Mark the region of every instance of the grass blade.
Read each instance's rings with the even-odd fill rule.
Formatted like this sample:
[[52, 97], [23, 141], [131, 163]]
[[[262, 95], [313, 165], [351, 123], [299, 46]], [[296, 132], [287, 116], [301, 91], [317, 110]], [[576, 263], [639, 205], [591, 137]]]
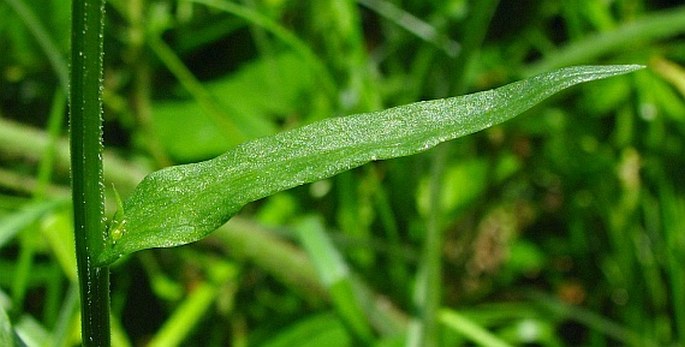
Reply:
[[325, 231], [322, 221], [315, 217], [306, 217], [297, 226], [299, 239], [317, 269], [321, 281], [328, 291], [338, 314], [352, 331], [359, 340], [368, 344], [372, 339], [372, 330], [366, 319], [365, 313], [361, 303], [355, 292], [350, 271], [342, 256], [335, 247]]
[[49, 33], [48, 29], [42, 24], [30, 7], [20, 0], [7, 0], [8, 3], [22, 19], [26, 26], [30, 31], [47, 57], [49, 62], [58, 78], [61, 87], [66, 91], [68, 90], [69, 81], [68, 80], [68, 66], [66, 60], [54, 40]]
[[478, 345], [494, 347], [507, 347], [511, 345], [502, 340], [488, 331], [486, 329], [453, 310], [447, 309], [443, 309], [440, 313], [440, 319], [443, 324], [458, 333], [466, 337]]
[[164, 325], [156, 335], [147, 345], [153, 347], [164, 346], [179, 346], [186, 340], [194, 328], [205, 314], [206, 316], [217, 295], [218, 289], [214, 284], [204, 282], [198, 285], [189, 296], [177, 309], [171, 318], [166, 321]]
[[548, 54], [541, 60], [529, 66], [521, 72], [523, 76], [528, 76], [563, 66], [575, 64], [586, 61], [591, 61], [610, 53], [623, 51], [628, 47], [639, 47], [639, 44], [682, 34], [685, 29], [685, 5], [677, 8], [653, 13], [623, 25], [611, 31], [597, 33], [582, 40], [571, 43]]
[[8, 216], [4, 216], [0, 220], [0, 249], [1, 249], [24, 228], [33, 223], [55, 208], [66, 203], [64, 200], [48, 200], [50, 201], [34, 202], [23, 207], [17, 212]]
[[382, 0], [357, 0], [358, 3], [377, 13], [381, 16], [392, 22], [398, 26], [423, 40], [432, 44], [441, 49], [450, 56], [457, 56], [461, 50], [460, 44], [449, 37], [439, 32], [437, 28], [399, 7], [391, 2]]
[[186, 0], [187, 2], [202, 4], [209, 7], [221, 10], [234, 15], [243, 19], [251, 24], [262, 28], [287, 45], [301, 56], [316, 72], [322, 87], [325, 92], [330, 95], [334, 95], [335, 85], [333, 78], [323, 62], [319, 59], [309, 46], [290, 31], [267, 17], [245, 6], [228, 1], [222, 0]]
[[15, 339], [15, 337], [10, 320], [3, 307], [0, 304], [0, 344], [4, 346], [17, 346], [21, 344]]
[[424, 151], [440, 143], [473, 133], [505, 121], [529, 109], [546, 98], [572, 85], [631, 72], [641, 68], [637, 65], [615, 65], [611, 66], [583, 66], [566, 68], [540, 75], [495, 89], [463, 96], [422, 102], [396, 107], [383, 111], [328, 119], [299, 128], [247, 142], [212, 160], [193, 164], [170, 167], [148, 175], [124, 204], [123, 220], [117, 222], [116, 237], [111, 236], [98, 262], [110, 263], [123, 255], [147, 248], [178, 246], [199, 240], [230, 219], [246, 204], [281, 191], [329, 177], [372, 161], [411, 155]]

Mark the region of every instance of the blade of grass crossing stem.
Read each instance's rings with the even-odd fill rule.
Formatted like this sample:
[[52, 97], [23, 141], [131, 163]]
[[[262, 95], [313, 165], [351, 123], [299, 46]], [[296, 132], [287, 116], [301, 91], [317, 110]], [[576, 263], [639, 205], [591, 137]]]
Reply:
[[111, 263], [123, 255], [147, 248], [176, 246], [199, 240], [229, 220], [246, 204], [284, 190], [333, 176], [372, 161], [411, 155], [424, 151], [440, 143], [473, 133], [510, 119], [559, 91], [576, 84], [627, 73], [643, 67], [635, 65], [571, 67], [540, 75], [495, 89], [458, 97], [415, 103], [377, 112], [328, 119], [302, 127], [246, 142], [214, 159], [198, 163], [170, 167], [148, 175], [124, 203], [124, 211], [98, 260], [101, 263]]
[[297, 224], [298, 237], [316, 268], [320, 279], [325, 287], [329, 291], [332, 302], [338, 314], [359, 340], [369, 344], [372, 340], [372, 330], [366, 317], [365, 312], [355, 291], [349, 268], [336, 248], [326, 233], [322, 222], [317, 217], [306, 217]]
[[439, 319], [442, 324], [478, 345], [490, 347], [510, 347], [511, 345], [502, 340], [481, 326], [464, 316], [452, 310], [446, 309], [442, 309], [439, 313]]
[[111, 342], [109, 314], [109, 270], [107, 266], [98, 267], [95, 263], [105, 244], [104, 213], [104, 190], [102, 166], [102, 94], [104, 17], [105, 5], [104, 0], [72, 0], [70, 96], [69, 100], [70, 118], [70, 135], [72, 191], [76, 253], [81, 302], [82, 330], [82, 343], [86, 346], [109, 346]]

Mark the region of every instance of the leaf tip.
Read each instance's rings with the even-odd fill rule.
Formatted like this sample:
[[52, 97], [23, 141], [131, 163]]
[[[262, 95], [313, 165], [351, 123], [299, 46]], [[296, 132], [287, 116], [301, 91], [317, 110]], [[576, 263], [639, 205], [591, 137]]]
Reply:
[[638, 64], [626, 64], [624, 65], [616, 65], [624, 68], [624, 72], [627, 73], [643, 69], [647, 67], [646, 65]]

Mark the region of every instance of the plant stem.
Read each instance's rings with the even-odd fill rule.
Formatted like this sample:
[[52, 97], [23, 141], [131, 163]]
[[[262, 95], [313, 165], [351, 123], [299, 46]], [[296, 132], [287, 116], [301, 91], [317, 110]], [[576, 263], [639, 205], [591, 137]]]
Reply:
[[70, 119], [72, 186], [76, 251], [81, 302], [82, 340], [84, 346], [110, 346], [109, 300], [109, 267], [95, 267], [94, 261], [102, 250], [105, 236], [104, 223], [104, 203], [102, 161], [102, 83], [104, 12], [104, 0], [73, 0], [72, 5], [72, 41], [70, 81]]
[[[413, 301], [417, 316], [411, 324], [406, 346], [440, 346], [440, 330], [438, 318], [441, 303], [442, 279], [442, 247], [444, 236], [444, 225], [441, 204], [443, 188], [442, 184], [444, 169], [447, 162], [448, 146], [441, 146], [435, 149], [431, 165], [430, 188], [430, 214], [426, 221], [426, 233], [414, 293]], [[492, 17], [500, 0], [470, 1], [471, 7], [471, 15], [465, 26], [470, 29], [461, 40], [462, 51], [454, 62], [449, 92], [458, 95], [465, 94], [468, 84], [467, 73], [470, 65], [479, 50]]]

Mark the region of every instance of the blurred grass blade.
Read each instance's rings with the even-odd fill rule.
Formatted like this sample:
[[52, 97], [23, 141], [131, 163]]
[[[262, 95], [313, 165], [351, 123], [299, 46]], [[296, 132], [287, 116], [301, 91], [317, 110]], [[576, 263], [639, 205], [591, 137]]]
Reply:
[[569, 319], [575, 321], [617, 341], [622, 345], [639, 346], [656, 346], [657, 343], [642, 337], [634, 331], [608, 319], [599, 314], [590, 311], [580, 307], [567, 304], [556, 298], [540, 293], [535, 292], [528, 295], [531, 301], [540, 306], [549, 312], [551, 316], [563, 319]]
[[[317, 306], [322, 299], [329, 300], [329, 291], [323, 286], [310, 257], [306, 256], [299, 248], [294, 248], [291, 243], [278, 235], [283, 231], [277, 231], [266, 228], [252, 221], [237, 216], [217, 230], [216, 236], [230, 256], [241, 261], [247, 261], [254, 264], [291, 290], [297, 293], [310, 305]], [[352, 277], [354, 289], [375, 331], [382, 336], [396, 336], [403, 335], [406, 329], [407, 317], [383, 295], [375, 293], [372, 289], [358, 278]]]
[[38, 220], [51, 210], [66, 203], [66, 200], [62, 199], [37, 202], [34, 202], [25, 206], [19, 211], [10, 215], [0, 219], [0, 249], [19, 232], [24, 228]]
[[290, 347], [294, 346], [303, 347], [317, 347], [321, 346], [334, 347], [345, 347], [353, 345], [344, 327], [335, 315], [328, 313], [324, 313], [303, 318], [293, 323], [286, 329], [284, 329], [275, 336], [264, 343], [259, 345], [263, 347]]
[[266, 135], [272, 127], [268, 122], [261, 121], [257, 118], [245, 116], [235, 110], [220, 104], [215, 98], [192, 73], [175, 53], [161, 38], [151, 35], [148, 39], [148, 44], [151, 49], [196, 101], [201, 108], [220, 130], [232, 146], [240, 143], [247, 139]]
[[682, 34], [685, 30], [685, 6], [682, 6], [650, 14], [623, 25], [611, 31], [601, 32], [570, 44], [546, 55], [544, 59], [529, 66], [522, 73], [523, 77], [536, 74], [563, 66], [576, 64], [587, 61], [591, 61], [609, 53], [625, 51], [627, 48], [638, 49], [640, 43], [661, 39]]
[[342, 256], [334, 246], [326, 233], [322, 221], [314, 217], [307, 217], [299, 223], [297, 229], [299, 238], [317, 270], [319, 277], [329, 292], [334, 305], [339, 315], [359, 339], [368, 343], [372, 340], [372, 331], [363, 308], [355, 292], [349, 269]]
[[68, 67], [66, 59], [51, 36], [35, 14], [22, 0], [5, 0], [12, 7], [22, 20], [30, 31], [47, 57], [49, 62], [56, 74], [64, 91], [68, 91]]
[[209, 281], [202, 281], [194, 285], [193, 289], [184, 300], [176, 309], [172, 316], [168, 318], [153, 338], [148, 342], [147, 346], [152, 347], [181, 346], [186, 344], [191, 338], [193, 331], [210, 315], [214, 304], [218, 297], [231, 302], [235, 299], [233, 296], [236, 292], [231, 289], [227, 290], [226, 284], [237, 281], [238, 270], [230, 263], [207, 263], [206, 266], [212, 269]]
[[674, 193], [678, 190], [665, 180], [663, 178], [659, 185], [659, 204], [662, 208], [662, 212], [663, 230], [665, 235], [667, 251], [665, 269], [666, 267], [671, 289], [673, 297], [673, 313], [675, 326], [674, 329], [682, 341], [685, 341], [685, 271], [682, 264], [685, 260], [685, 233], [683, 233], [683, 225], [682, 219], [685, 214], [685, 199], [680, 194]]
[[471, 320], [452, 310], [444, 309], [439, 313], [440, 320], [444, 325], [478, 345], [492, 347], [509, 347], [510, 345]]
[[37, 320], [32, 316], [28, 314], [22, 314], [19, 318], [15, 320], [14, 328], [15, 334], [15, 341], [18, 340], [22, 342], [17, 346], [50, 346], [54, 339], [52, 335], [42, 323]]
[[433, 44], [447, 53], [449, 56], [454, 57], [458, 55], [461, 48], [460, 44], [447, 36], [441, 33], [432, 25], [428, 23], [399, 7], [391, 2], [383, 0], [357, 0], [358, 3], [378, 13], [378, 14], [425, 41]]
[[201, 4], [221, 10], [239, 17], [252, 24], [260, 27], [272, 34], [281, 41], [289, 46], [296, 52], [317, 72], [318, 80], [323, 90], [329, 95], [335, 95], [335, 83], [325, 64], [316, 55], [309, 46], [290, 31], [276, 22], [254, 10], [246, 6], [223, 0], [184, 0], [186, 1]]
[[159, 331], [147, 345], [151, 347], [179, 346], [188, 338], [193, 329], [199, 322], [204, 317], [209, 314], [208, 312], [217, 295], [218, 289], [214, 284], [204, 282], [198, 285], [189, 296], [186, 300], [182, 302], [172, 316], [167, 320]]
[[632, 72], [643, 67], [636, 65], [570, 67], [540, 75], [495, 89], [457, 97], [415, 103], [377, 112], [328, 119], [299, 128], [247, 142], [212, 160], [193, 164], [170, 167], [153, 173], [146, 177], [125, 202], [123, 217], [98, 260], [101, 264], [110, 263], [123, 255], [147, 248], [176, 246], [199, 240], [226, 222], [246, 204], [284, 190], [329, 177], [372, 161], [411, 155], [424, 151], [440, 143], [473, 133], [505, 121], [529, 109], [546, 98], [572, 85]]
[[677, 63], [668, 60], [658, 56], [651, 59], [649, 64], [651, 69], [665, 80], [669, 82], [684, 98], [685, 96], [685, 68]]
[[2, 305], [0, 305], [0, 346], [19, 346], [20, 342], [15, 340], [15, 335], [10, 321], [8, 316], [5, 311]]

